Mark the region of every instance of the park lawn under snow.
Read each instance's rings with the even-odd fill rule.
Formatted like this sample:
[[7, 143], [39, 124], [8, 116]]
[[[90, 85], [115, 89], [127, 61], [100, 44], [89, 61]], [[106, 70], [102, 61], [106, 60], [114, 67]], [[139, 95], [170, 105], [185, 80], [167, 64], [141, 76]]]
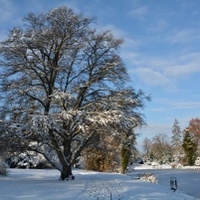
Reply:
[[76, 200], [120, 200], [190, 200], [194, 200], [194, 198], [178, 192], [172, 192], [170, 189], [160, 185], [133, 179], [126, 175], [122, 175], [114, 173], [102, 173], [90, 171], [78, 170], [74, 170], [75, 180], [67, 181], [62, 181], [58, 180], [59, 176], [59, 171], [55, 170], [46, 170], [24, 169], [9, 169], [9, 175], [5, 177], [6, 176], [0, 176], [0, 199], [3, 200], [27, 199], [32, 200]]

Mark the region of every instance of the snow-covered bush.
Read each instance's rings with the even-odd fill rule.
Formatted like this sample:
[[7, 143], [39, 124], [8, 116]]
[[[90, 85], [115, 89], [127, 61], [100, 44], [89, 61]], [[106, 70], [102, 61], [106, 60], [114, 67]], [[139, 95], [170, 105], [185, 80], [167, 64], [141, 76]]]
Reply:
[[157, 162], [152, 162], [151, 164], [152, 168], [156, 169], [160, 168], [160, 164]]
[[157, 179], [156, 176], [151, 173], [141, 173], [143, 174], [139, 174], [139, 179], [142, 180], [153, 183], [157, 183]]
[[44, 168], [48, 168], [52, 167], [48, 163], [44, 158], [43, 156], [36, 154], [32, 154], [22, 153], [17, 156], [7, 159], [7, 164], [8, 164], [10, 168], [40, 168], [40, 169]]
[[6, 166], [2, 161], [0, 164], [0, 175], [7, 175], [8, 173]]
[[197, 157], [195, 161], [195, 165], [198, 166], [200, 166], [200, 157]]

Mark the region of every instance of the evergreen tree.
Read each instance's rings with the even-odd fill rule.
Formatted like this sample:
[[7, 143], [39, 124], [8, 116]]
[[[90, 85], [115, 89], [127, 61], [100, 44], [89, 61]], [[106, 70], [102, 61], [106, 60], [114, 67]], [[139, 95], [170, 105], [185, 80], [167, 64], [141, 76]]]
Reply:
[[173, 149], [175, 154], [180, 153], [182, 148], [182, 134], [181, 129], [179, 123], [180, 122], [176, 119], [175, 118], [174, 123], [172, 129], [172, 134], [173, 134], [171, 138], [171, 142], [172, 146]]
[[131, 152], [130, 148], [125, 148], [127, 147], [123, 146], [121, 148], [121, 155], [120, 159], [121, 165], [120, 163], [121, 167], [120, 165], [121, 169], [121, 173], [124, 174], [128, 166], [131, 154]]
[[185, 132], [182, 146], [184, 150], [185, 154], [184, 160], [185, 164], [186, 165], [190, 165], [190, 166], [194, 165], [196, 158], [197, 143], [194, 141], [189, 131], [187, 130], [185, 130]]

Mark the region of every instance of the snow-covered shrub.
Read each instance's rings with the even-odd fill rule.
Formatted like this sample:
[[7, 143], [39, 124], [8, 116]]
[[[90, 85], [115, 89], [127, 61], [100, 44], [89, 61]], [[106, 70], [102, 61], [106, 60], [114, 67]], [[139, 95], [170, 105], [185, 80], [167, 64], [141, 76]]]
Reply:
[[8, 173], [5, 163], [1, 162], [0, 165], [0, 175], [7, 175]]
[[195, 161], [195, 165], [198, 166], [200, 166], [200, 157], [197, 157]]
[[142, 180], [153, 183], [157, 183], [157, 179], [156, 176], [151, 173], [141, 173], [143, 174], [139, 174], [139, 179]]
[[152, 158], [149, 156], [146, 155], [142, 157], [142, 159], [144, 163], [144, 164], [149, 165], [151, 165], [152, 161], [153, 163], [153, 158]]
[[176, 162], [172, 162], [171, 164], [170, 162], [170, 166], [174, 169], [180, 169], [184, 166], [180, 163]]
[[171, 164], [170, 162], [170, 166], [174, 169], [178, 167], [177, 166], [178, 164], [176, 162], [172, 162]]
[[158, 169], [160, 166], [161, 165], [157, 162], [152, 162], [151, 164], [152, 168]]
[[13, 157], [10, 157], [5, 160], [6, 163], [8, 164], [9, 168], [16, 168], [19, 161], [17, 156]]
[[183, 167], [183, 166], [180, 162], [176, 167], [178, 169], [184, 168]]
[[49, 163], [46, 161], [44, 157], [38, 154], [34, 154], [28, 153], [30, 154], [24, 153], [22, 153], [17, 156], [13, 157], [12, 157], [6, 160], [6, 161], [10, 168], [36, 168], [40, 169], [45, 168], [49, 168], [51, 167]]

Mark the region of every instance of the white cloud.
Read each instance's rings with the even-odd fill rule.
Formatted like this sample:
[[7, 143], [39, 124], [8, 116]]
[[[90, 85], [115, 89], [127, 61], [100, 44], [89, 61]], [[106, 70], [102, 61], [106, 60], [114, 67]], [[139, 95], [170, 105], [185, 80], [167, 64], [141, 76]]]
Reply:
[[155, 21], [150, 25], [149, 24], [148, 30], [156, 33], [159, 32], [163, 31], [164, 29], [165, 31], [168, 26], [169, 25], [167, 21], [163, 19], [158, 19]]
[[140, 46], [143, 42], [139, 39], [137, 37], [137, 39], [133, 37], [129, 37], [126, 31], [123, 30], [111, 24], [108, 24], [108, 25], [101, 27], [99, 27], [99, 30], [102, 31], [110, 30], [113, 35], [117, 38], [119, 38], [123, 39], [123, 43], [122, 45], [123, 53], [122, 51], [123, 56], [127, 57], [126, 56], [126, 54], [132, 53], [132, 49], [133, 49]]
[[164, 67], [163, 72], [166, 76], [173, 78], [180, 79], [187, 77], [196, 73], [200, 72], [200, 66], [199, 68], [200, 58], [200, 52], [193, 52], [191, 53], [186, 53], [180, 54], [170, 58], [171, 62], [171, 64], [169, 65], [165, 65], [165, 69]]
[[181, 101], [177, 102], [172, 102], [168, 104], [173, 108], [178, 109], [199, 109], [200, 107], [200, 102], [188, 101]]
[[175, 30], [171, 31], [167, 37], [166, 37], [168, 42], [175, 43], [181, 43], [190, 42], [195, 40], [199, 40], [200, 39], [199, 32], [198, 28], [196, 29], [189, 29]]
[[125, 37], [123, 38], [125, 38], [124, 41], [123, 47], [125, 48], [129, 48], [134, 49], [132, 48], [138, 47], [144, 43], [140, 40], [135, 38]]
[[[171, 109], [196, 109], [200, 108], [200, 101], [195, 101], [181, 100], [177, 100], [166, 98], [155, 98], [154, 101], [158, 105], [162, 105], [163, 107], [158, 108], [158, 109], [158, 112], [160, 108], [160, 111], [164, 110], [164, 108]], [[151, 108], [151, 111], [155, 109], [156, 110], [157, 108], [153, 108], [152, 110]]]
[[158, 58], [154, 56], [148, 56], [135, 50], [129, 51], [127, 48], [122, 54], [123, 59], [125, 60], [128, 65], [128, 71], [131, 76], [138, 76], [141, 82], [145, 83], [146, 85], [151, 87], [158, 86], [164, 87], [172, 89], [177, 89], [176, 84], [180, 81], [191, 78], [195, 74], [200, 72], [200, 66], [199, 68], [200, 58], [200, 52], [194, 52], [184, 53], [180, 52], [176, 54], [172, 55], [164, 56]]
[[120, 29], [117, 27], [111, 24], [108, 24], [108, 25], [101, 27], [99, 27], [100, 32], [102, 29], [102, 31], [109, 30], [112, 32], [115, 37], [120, 37], [121, 38], [126, 36], [126, 32], [121, 29]]
[[129, 71], [132, 72], [137, 73], [137, 74], [143, 81], [144, 82], [149, 86], [164, 86], [170, 84], [171, 84], [171, 80], [169, 79], [160, 72], [150, 68], [139, 68], [135, 69]]
[[166, 111], [166, 108], [164, 107], [155, 107], [151, 109], [150, 110], [150, 111], [155, 112], [162, 112]]
[[193, 65], [192, 61], [191, 63], [189, 63], [181, 65], [182, 64], [170, 66], [165, 69], [164, 72], [166, 75], [167, 76], [172, 78], [175, 77], [173, 78], [178, 78], [180, 79], [186, 76], [189, 77], [190, 75], [196, 73], [194, 72], [199, 72], [200, 70], [195, 62]]
[[131, 16], [136, 17], [140, 17], [138, 18], [142, 17], [147, 13], [148, 9], [146, 6], [143, 6], [136, 8], [129, 12], [128, 15]]

